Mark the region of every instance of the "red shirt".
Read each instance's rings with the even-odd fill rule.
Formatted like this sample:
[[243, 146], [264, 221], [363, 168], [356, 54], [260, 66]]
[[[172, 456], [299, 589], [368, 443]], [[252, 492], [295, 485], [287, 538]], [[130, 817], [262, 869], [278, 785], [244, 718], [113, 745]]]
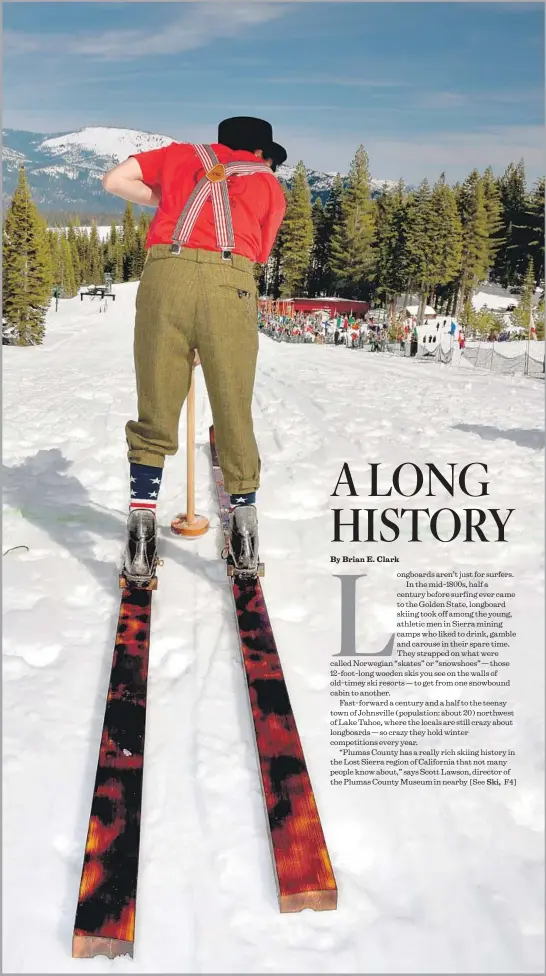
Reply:
[[[247, 257], [254, 262], [265, 263], [268, 259], [286, 210], [286, 203], [283, 191], [274, 175], [257, 173], [252, 175], [232, 177], [228, 184], [235, 240], [234, 253]], [[205, 172], [199, 158], [190, 144], [173, 143], [167, 147], [133, 155], [141, 168], [144, 183], [152, 188], [161, 201], [149, 228], [146, 246], [170, 243], [176, 223], [190, 194]], [[211, 198], [205, 202], [186, 247], [218, 251]], [[212, 148], [221, 163], [237, 160], [257, 162], [254, 154], [243, 150], [232, 150], [220, 144], [212, 144]]]

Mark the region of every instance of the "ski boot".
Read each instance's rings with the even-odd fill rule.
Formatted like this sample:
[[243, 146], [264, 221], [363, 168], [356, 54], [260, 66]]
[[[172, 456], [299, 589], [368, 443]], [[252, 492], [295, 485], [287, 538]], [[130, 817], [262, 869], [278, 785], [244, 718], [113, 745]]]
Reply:
[[228, 562], [227, 569], [228, 576], [251, 579], [264, 575], [264, 564], [259, 562], [258, 549], [258, 524], [256, 508], [254, 505], [241, 505], [236, 507], [230, 512], [229, 523], [229, 532], [230, 530], [227, 558]]
[[128, 533], [124, 561], [124, 565], [120, 578], [120, 587], [135, 586], [145, 589], [157, 589], [156, 567], [160, 563], [157, 556], [156, 520], [154, 512], [144, 509], [136, 509], [129, 513], [127, 524]]

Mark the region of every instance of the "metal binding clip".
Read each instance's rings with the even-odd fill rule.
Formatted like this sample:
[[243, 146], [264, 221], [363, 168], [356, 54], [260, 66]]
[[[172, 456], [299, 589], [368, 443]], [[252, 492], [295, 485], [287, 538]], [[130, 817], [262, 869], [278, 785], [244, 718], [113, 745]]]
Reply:
[[181, 253], [182, 247], [181, 243], [177, 242], [171, 244], [170, 251], [171, 254], [175, 254], [177, 255]]
[[222, 260], [227, 261], [231, 260], [232, 253], [231, 250], [226, 249], [222, 249]]

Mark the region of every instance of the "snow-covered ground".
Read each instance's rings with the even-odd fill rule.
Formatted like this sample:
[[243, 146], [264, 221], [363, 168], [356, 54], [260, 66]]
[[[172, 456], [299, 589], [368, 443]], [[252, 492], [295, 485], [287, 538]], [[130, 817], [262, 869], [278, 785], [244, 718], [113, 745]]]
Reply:
[[[159, 509], [163, 565], [153, 608], [135, 958], [71, 960], [71, 939], [119, 602], [117, 567], [123, 543], [128, 490], [123, 424], [135, 413], [132, 334], [136, 285], [116, 286], [117, 300], [101, 315], [99, 301], [63, 301], [49, 313], [46, 343], [37, 348], [4, 347], [4, 971], [15, 973], [543, 973], [542, 634], [543, 385], [535, 381], [329, 347], [282, 344], [262, 337], [253, 413], [264, 466], [259, 500], [264, 589], [339, 888], [337, 912], [278, 914], [245, 690], [224, 568], [218, 557], [220, 539], [207, 446], [210, 412], [200, 370], [197, 374], [197, 510], [211, 517], [211, 531], [193, 543], [170, 535], [170, 518], [184, 507], [185, 449], [167, 463]], [[330, 786], [329, 663], [340, 642], [340, 591], [329, 555], [369, 553], [370, 546], [332, 544], [332, 492], [346, 460], [361, 496], [342, 505], [367, 507], [368, 463], [379, 460], [387, 471], [407, 460], [440, 464], [485, 461], [492, 487], [484, 507], [515, 508], [505, 544], [396, 543], [371, 550], [400, 556], [401, 563], [366, 566], [358, 595], [358, 641], [373, 646], [396, 628], [397, 571], [477, 569], [516, 574], [509, 696], [518, 716], [515, 728], [476, 740], [479, 746], [515, 749], [518, 787], [391, 789]], [[440, 496], [422, 502], [437, 509], [451, 500]]]
[[[490, 352], [496, 353], [506, 359], [514, 359], [526, 355], [535, 363], [543, 362], [545, 354], [545, 340], [527, 340], [492, 342], [476, 339], [465, 340], [465, 349], [478, 349], [484, 354]], [[441, 347], [444, 352], [452, 351], [452, 365], [459, 366], [464, 369], [474, 369], [474, 367], [460, 350], [458, 342], [444, 333], [441, 337]]]
[[[96, 227], [99, 239], [102, 243], [103, 242], [109, 239], [111, 231], [111, 225], [106, 226], [100, 225]], [[91, 231], [91, 227], [87, 225], [78, 227], [78, 231], [84, 231], [89, 234]], [[64, 232], [68, 231], [68, 227], [59, 228], [53, 227], [48, 229], [59, 231], [60, 229]], [[122, 227], [118, 225], [117, 230], [121, 232]]]
[[495, 311], [504, 311], [511, 306], [517, 306], [520, 300], [519, 296], [510, 294], [500, 295], [492, 294], [481, 291], [475, 294], [472, 299], [472, 306], [477, 311], [486, 308]]
[[[516, 358], [527, 353], [532, 360], [540, 361], [544, 359], [545, 349], [545, 344], [544, 340], [523, 340], [487, 342], [486, 340], [480, 341], [476, 339], [466, 341], [466, 346], [473, 348], [479, 347], [483, 350], [487, 350], [491, 349], [507, 358]], [[449, 347], [444, 337], [443, 342], [443, 347]]]

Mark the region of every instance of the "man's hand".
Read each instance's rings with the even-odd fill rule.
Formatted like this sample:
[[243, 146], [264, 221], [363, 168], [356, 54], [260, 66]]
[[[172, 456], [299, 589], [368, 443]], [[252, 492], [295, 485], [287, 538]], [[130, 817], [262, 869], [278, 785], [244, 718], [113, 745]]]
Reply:
[[142, 173], [140, 165], [135, 158], [131, 157], [106, 173], [102, 180], [102, 185], [106, 191], [127, 201], [143, 206], [157, 207], [160, 201], [153, 192], [151, 188], [142, 181]]

